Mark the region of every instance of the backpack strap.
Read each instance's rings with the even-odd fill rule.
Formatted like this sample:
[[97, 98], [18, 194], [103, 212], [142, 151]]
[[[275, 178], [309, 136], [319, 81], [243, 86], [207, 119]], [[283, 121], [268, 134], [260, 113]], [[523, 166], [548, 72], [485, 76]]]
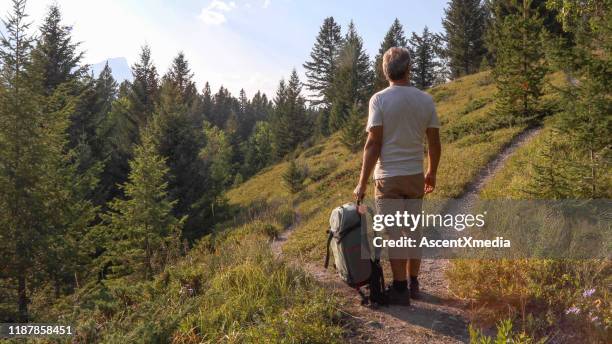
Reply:
[[324, 268], [328, 268], [330, 253], [330, 246], [333, 235], [331, 228], [327, 230], [328, 234], [328, 236], [326, 248], [326, 255], [324, 264]]
[[372, 268], [372, 274], [370, 278], [370, 295], [369, 300], [371, 304], [386, 305], [387, 303], [387, 297], [385, 293], [385, 287], [383, 271], [381, 266], [379, 260], [371, 260]]

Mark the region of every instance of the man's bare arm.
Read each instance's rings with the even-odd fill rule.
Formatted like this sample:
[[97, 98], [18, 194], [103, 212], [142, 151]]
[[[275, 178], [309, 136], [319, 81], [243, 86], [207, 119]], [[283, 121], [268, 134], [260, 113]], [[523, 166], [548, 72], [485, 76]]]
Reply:
[[436, 176], [441, 154], [441, 146], [439, 132], [439, 128], [427, 128], [426, 132], [428, 148], [428, 170], [425, 176], [425, 193], [431, 193], [435, 189], [436, 181]]
[[368, 137], [364, 146], [362, 166], [358, 186], [355, 188], [354, 195], [358, 201], [362, 199], [366, 191], [368, 180], [375, 166], [380, 154], [382, 146], [383, 130], [382, 126], [371, 127], [368, 133]]

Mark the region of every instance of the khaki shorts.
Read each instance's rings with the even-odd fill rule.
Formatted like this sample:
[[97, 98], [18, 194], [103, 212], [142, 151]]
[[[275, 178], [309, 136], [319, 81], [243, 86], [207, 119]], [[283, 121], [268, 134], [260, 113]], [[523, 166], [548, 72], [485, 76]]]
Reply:
[[[377, 214], [394, 214], [398, 211], [412, 213], [421, 213], [422, 207], [422, 199], [424, 195], [424, 177], [423, 173], [412, 175], [396, 176], [385, 178], [375, 180], [375, 192], [376, 208]], [[422, 236], [422, 228], [418, 227], [413, 232], [405, 227], [387, 227], [383, 232], [383, 238], [391, 240], [397, 240], [403, 237], [415, 239], [417, 247]], [[421, 248], [392, 247], [387, 247], [388, 258], [394, 259], [421, 258]]]

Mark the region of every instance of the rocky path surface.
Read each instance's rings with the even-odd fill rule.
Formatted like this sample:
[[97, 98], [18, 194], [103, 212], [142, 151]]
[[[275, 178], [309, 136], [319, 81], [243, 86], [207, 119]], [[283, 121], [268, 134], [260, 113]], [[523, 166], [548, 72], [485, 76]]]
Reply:
[[[420, 281], [422, 299], [411, 301], [411, 307], [389, 306], [374, 309], [361, 306], [359, 295], [341, 281], [333, 269], [326, 270], [319, 264], [303, 261], [291, 261], [290, 263], [299, 266], [327, 288], [344, 300], [343, 312], [353, 319], [349, 334], [346, 339], [348, 343], [465, 343], [469, 341], [467, 315], [465, 311], [467, 305], [451, 295], [445, 272], [450, 266], [449, 260], [439, 259], [424, 259], [421, 264]], [[486, 184], [504, 165], [507, 160], [517, 149], [539, 133], [539, 128], [529, 129], [518, 135], [491, 161], [481, 170], [472, 183], [468, 184], [464, 192], [458, 199], [456, 209], [448, 209], [449, 213], [464, 211], [478, 198], [478, 194]], [[299, 213], [294, 225], [285, 231], [272, 243], [271, 248], [275, 256], [282, 257], [283, 245], [299, 222]], [[387, 273], [391, 269], [387, 265], [383, 267]]]

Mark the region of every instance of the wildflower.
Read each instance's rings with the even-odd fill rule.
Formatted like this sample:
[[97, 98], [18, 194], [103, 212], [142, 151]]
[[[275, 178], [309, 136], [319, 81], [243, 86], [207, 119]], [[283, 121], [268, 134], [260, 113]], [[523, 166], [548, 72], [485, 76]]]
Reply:
[[591, 317], [591, 322], [596, 322], [600, 319], [596, 316], [592, 316], [594, 317]]
[[567, 314], [578, 314], [580, 313], [580, 309], [578, 307], [574, 306], [573, 306], [569, 308], [564, 312]]
[[595, 293], [596, 289], [594, 288], [590, 288], [592, 289], [588, 289], [583, 292], [582, 296], [584, 297], [588, 297], [592, 296]]

